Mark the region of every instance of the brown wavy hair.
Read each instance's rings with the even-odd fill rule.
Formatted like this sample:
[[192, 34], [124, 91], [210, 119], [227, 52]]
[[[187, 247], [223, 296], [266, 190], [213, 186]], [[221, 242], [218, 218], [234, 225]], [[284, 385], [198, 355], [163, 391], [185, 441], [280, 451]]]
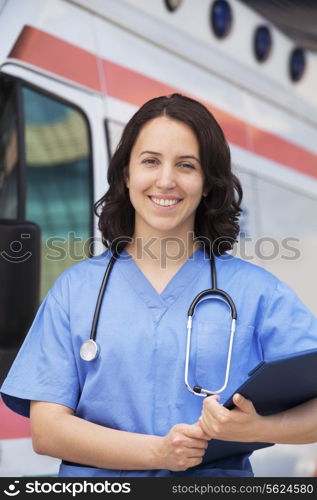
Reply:
[[135, 113], [124, 128], [120, 141], [109, 165], [107, 176], [109, 187], [105, 195], [93, 205], [95, 213], [99, 218], [98, 226], [102, 234], [102, 240], [106, 248], [122, 248], [133, 238], [135, 223], [135, 212], [129, 197], [129, 192], [125, 183], [125, 172], [130, 160], [130, 154], [133, 146], [143, 126], [149, 121], [160, 116], [166, 116], [184, 123], [192, 129], [199, 143], [200, 159], [204, 176], [204, 189], [208, 196], [202, 198], [196, 212], [194, 230], [195, 239], [201, 241], [206, 248], [212, 251], [214, 255], [219, 255], [232, 248], [239, 232], [239, 217], [241, 212], [242, 188], [240, 182], [231, 170], [231, 163], [230, 150], [225, 138], [223, 131], [212, 114], [204, 105], [193, 99], [176, 93], [168, 96], [162, 96], [149, 100]]

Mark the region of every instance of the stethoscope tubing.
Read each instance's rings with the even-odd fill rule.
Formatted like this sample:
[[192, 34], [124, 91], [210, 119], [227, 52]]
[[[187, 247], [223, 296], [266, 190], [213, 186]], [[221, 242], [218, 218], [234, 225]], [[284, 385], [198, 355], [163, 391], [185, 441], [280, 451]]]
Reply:
[[115, 262], [118, 257], [118, 254], [113, 254], [110, 260], [103, 278], [100, 288], [96, 304], [91, 330], [90, 337], [91, 340], [95, 341], [96, 339], [97, 330], [102, 303], [106, 288], [110, 275], [112, 269]]
[[[212, 283], [212, 288], [204, 290], [198, 294], [193, 300], [188, 311], [186, 349], [185, 360], [184, 379], [187, 389], [193, 394], [204, 397], [223, 392], [226, 388], [228, 384], [231, 362], [234, 337], [236, 327], [237, 313], [235, 305], [230, 295], [217, 287], [217, 280], [216, 267], [214, 255], [210, 255], [210, 259]], [[188, 379], [190, 358], [191, 338], [193, 319], [197, 305], [205, 300], [222, 300], [230, 308], [231, 316], [231, 324], [229, 342], [227, 360], [224, 383], [220, 388], [212, 390], [207, 389], [197, 385], [191, 387]]]
[[80, 351], [80, 356], [83, 361], [92, 361], [96, 359], [99, 355], [100, 351], [100, 347], [96, 341], [97, 330], [101, 308], [102, 303], [107, 285], [113, 266], [118, 257], [118, 255], [115, 251], [112, 255], [105, 272], [103, 278], [100, 288], [95, 308], [89, 340], [85, 341], [81, 346]]
[[188, 380], [189, 366], [190, 350], [191, 342], [192, 320], [192, 316], [189, 316], [187, 323], [187, 337], [186, 346], [185, 363], [184, 378], [185, 384], [187, 388], [191, 393], [195, 395], [204, 397], [220, 393], [224, 391], [228, 385], [232, 353], [233, 343], [236, 326], [236, 319], [232, 318], [230, 333], [227, 360], [224, 384], [218, 389], [214, 390], [210, 390], [197, 385], [193, 387], [191, 387]]

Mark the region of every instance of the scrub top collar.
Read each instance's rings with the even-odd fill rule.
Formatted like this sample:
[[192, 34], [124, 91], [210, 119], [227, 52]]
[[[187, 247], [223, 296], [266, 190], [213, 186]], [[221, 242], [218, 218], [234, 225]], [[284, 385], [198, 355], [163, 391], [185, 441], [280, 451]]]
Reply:
[[204, 263], [207, 259], [201, 247], [199, 247], [184, 263], [178, 270], [170, 280], [162, 292], [158, 293], [147, 278], [143, 273], [132, 256], [124, 250], [121, 252], [119, 260], [116, 265], [123, 276], [128, 280], [129, 284], [143, 301], [146, 305], [153, 313], [155, 321], [159, 321], [163, 315], [174, 303], [182, 294], [184, 289], [192, 286], [192, 284], [198, 277], [202, 271]]

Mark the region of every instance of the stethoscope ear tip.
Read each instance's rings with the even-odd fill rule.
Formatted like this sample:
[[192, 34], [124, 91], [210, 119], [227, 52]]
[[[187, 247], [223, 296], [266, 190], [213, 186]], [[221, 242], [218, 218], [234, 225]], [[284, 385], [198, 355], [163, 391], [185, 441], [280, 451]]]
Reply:
[[89, 339], [82, 344], [80, 350], [80, 356], [83, 361], [92, 361], [96, 359], [98, 357], [99, 353], [99, 349], [98, 345], [94, 340], [90, 339]]

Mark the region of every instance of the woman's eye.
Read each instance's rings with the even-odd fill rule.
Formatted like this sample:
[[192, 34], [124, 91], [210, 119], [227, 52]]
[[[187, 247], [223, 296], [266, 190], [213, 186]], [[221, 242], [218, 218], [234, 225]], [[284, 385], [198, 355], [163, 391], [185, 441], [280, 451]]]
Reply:
[[145, 159], [141, 162], [149, 165], [155, 165], [157, 163], [157, 159], [153, 158], [147, 158]]
[[178, 165], [180, 166], [187, 169], [195, 169], [195, 166], [189, 163], [182, 163]]

